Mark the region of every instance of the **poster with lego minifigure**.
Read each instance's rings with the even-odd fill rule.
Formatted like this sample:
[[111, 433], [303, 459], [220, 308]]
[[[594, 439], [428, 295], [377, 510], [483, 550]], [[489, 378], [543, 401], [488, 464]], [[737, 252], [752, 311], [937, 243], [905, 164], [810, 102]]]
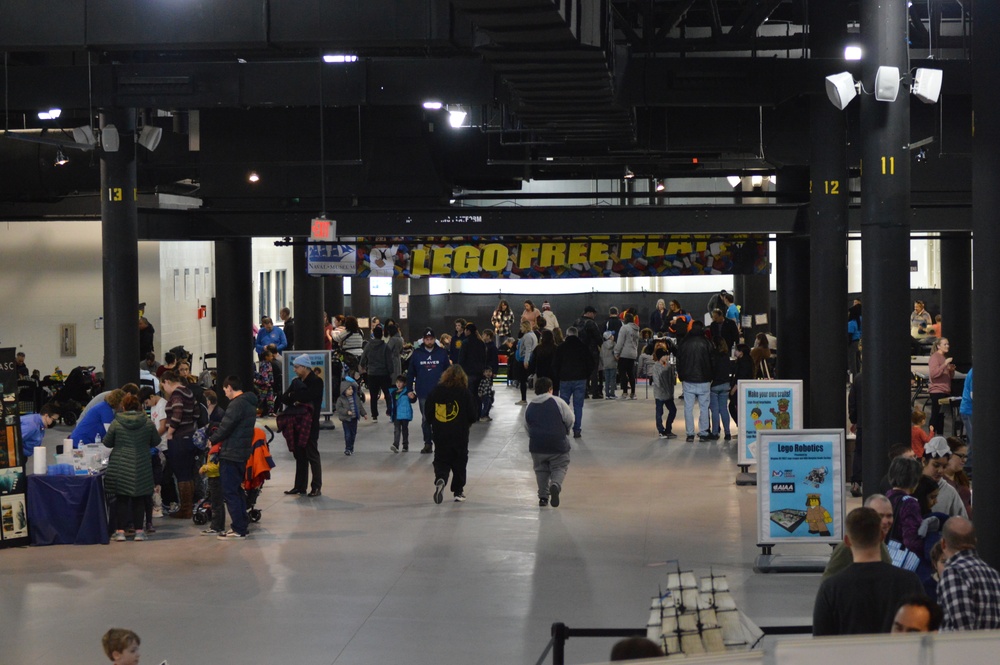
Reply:
[[758, 533], [759, 543], [794, 542], [820, 542], [837, 543], [842, 541], [844, 511], [843, 456], [846, 432], [842, 430], [766, 430], [759, 432], [757, 439]]
[[800, 429], [803, 425], [803, 382], [799, 380], [743, 380], [738, 383], [738, 411], [739, 415], [738, 462], [741, 466], [755, 464], [758, 453], [758, 433], [762, 431]]

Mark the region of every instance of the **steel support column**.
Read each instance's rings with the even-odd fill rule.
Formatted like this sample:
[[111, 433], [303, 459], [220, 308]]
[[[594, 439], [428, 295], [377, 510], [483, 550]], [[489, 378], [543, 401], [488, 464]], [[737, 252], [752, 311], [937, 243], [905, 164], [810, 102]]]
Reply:
[[865, 495], [874, 493], [887, 469], [886, 451], [889, 445], [909, 441], [909, 421], [898, 414], [909, 413], [909, 287], [910, 137], [909, 96], [905, 78], [908, 68], [906, 4], [904, 0], [861, 0], [861, 32], [863, 53], [862, 76], [866, 89], [872, 90], [879, 66], [895, 66], [904, 77], [896, 100], [892, 102], [877, 101], [873, 95], [860, 95], [862, 158], [862, 289], [866, 306], [864, 320], [864, 369], [862, 373], [862, 419], [865, 438], [862, 475]]
[[326, 276], [322, 278], [324, 283], [324, 301], [325, 311], [329, 316], [332, 321], [333, 316], [345, 313], [344, 277], [340, 276]]
[[[799, 208], [795, 229], [793, 235], [780, 237], [777, 241], [777, 278], [776, 335], [778, 339], [778, 354], [775, 373], [782, 379], [801, 379], [804, 386], [808, 387], [810, 374], [809, 357], [809, 336], [803, 333], [810, 329], [810, 239], [806, 233], [808, 222], [808, 207]], [[777, 173], [777, 190], [779, 194], [786, 191], [789, 195], [808, 191], [809, 172], [806, 168], [786, 167]], [[804, 410], [808, 422], [808, 398]]]
[[[409, 332], [409, 337], [404, 335], [404, 339], [417, 340], [422, 336], [423, 330], [430, 324], [429, 315], [429, 279], [411, 279], [409, 287], [410, 302], [409, 315], [406, 328]], [[438, 335], [451, 331], [435, 330]]]
[[982, 432], [974, 443], [974, 464], [978, 477], [988, 481], [976, 484], [975, 511], [979, 553], [992, 566], [1000, 568], [1000, 483], [988, 482], [990, 475], [1000, 468], [1000, 447], [991, 444], [988, 436], [991, 426], [992, 405], [996, 403], [1000, 374], [1000, 355], [997, 351], [996, 332], [1000, 327], [1000, 310], [992, 306], [993, 290], [1000, 281], [1000, 263], [996, 257], [996, 249], [1000, 244], [1000, 226], [996, 221], [996, 213], [1000, 206], [1000, 108], [1000, 91], [994, 83], [1000, 79], [1000, 42], [994, 38], [1000, 27], [1000, 2], [978, 2], [976, 6], [973, 48], [973, 78], [980, 83], [974, 87], [973, 100], [975, 138], [973, 145], [973, 274], [978, 301], [988, 305], [977, 309], [973, 338], [976, 396], [974, 413], [974, 432]]
[[351, 279], [350, 314], [357, 318], [367, 318], [371, 315], [370, 288], [370, 281], [368, 277], [355, 277]]
[[119, 149], [114, 152], [100, 151], [102, 237], [103, 259], [104, 374], [108, 388], [118, 388], [126, 383], [138, 381], [139, 342], [138, 337], [138, 241], [135, 150], [135, 109], [111, 109], [101, 112], [100, 123], [102, 129], [112, 125], [118, 130], [120, 141]]
[[966, 372], [971, 365], [973, 357], [972, 324], [973, 315], [972, 292], [972, 251], [970, 233], [950, 233], [941, 235], [940, 246], [941, 268], [941, 311], [944, 334], [950, 342], [949, 355], [953, 357], [959, 371]]
[[295, 314], [295, 338], [296, 346], [301, 349], [324, 349], [324, 327], [323, 323], [324, 299], [324, 278], [310, 276], [307, 271], [306, 246], [292, 246], [293, 258]]
[[[215, 241], [215, 257], [217, 318], [216, 341], [219, 386], [226, 376], [233, 375], [239, 376], [245, 389], [250, 389], [253, 384], [255, 354], [248, 337], [254, 323], [254, 305], [251, 240], [247, 238], [234, 238]], [[299, 329], [297, 324], [296, 335]]]

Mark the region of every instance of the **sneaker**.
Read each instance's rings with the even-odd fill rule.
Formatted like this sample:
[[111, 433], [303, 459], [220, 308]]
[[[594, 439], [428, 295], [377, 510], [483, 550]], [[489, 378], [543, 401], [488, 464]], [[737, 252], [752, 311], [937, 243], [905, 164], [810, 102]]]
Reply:
[[459, 493], [455, 495], [454, 500], [456, 502], [462, 502], [466, 501], [466, 497], [465, 497], [464, 493]]
[[156, 530], [152, 523], [153, 522], [150, 522], [146, 524], [145, 529], [146, 534], [151, 534], [156, 533]]
[[547, 507], [549, 504], [549, 500], [546, 496], [546, 498], [540, 498], [539, 501], [539, 507]]
[[443, 478], [439, 478], [435, 480], [435, 489], [433, 497], [435, 503], [440, 505], [443, 501], [443, 494], [446, 482]]
[[557, 484], [553, 483], [549, 486], [550, 498], [550, 503], [552, 507], [558, 507], [560, 504], [560, 498], [561, 486]]
[[145, 541], [149, 539], [145, 532], [140, 530], [135, 532], [134, 541]]
[[679, 436], [671, 432], [667, 432], [665, 438], [670, 439], [675, 439]]
[[658, 438], [662, 439], [666, 439], [668, 438], [668, 434], [665, 432], [662, 431], [658, 433]]
[[728, 441], [727, 442], [732, 440], [732, 436], [730, 434], [726, 434], [724, 437], [724, 441]]
[[404, 444], [402, 448], [402, 452], [404, 452], [404, 453], [409, 451], [408, 444]]
[[481, 417], [478, 422], [489, 422], [490, 418], [486, 417]]
[[348, 449], [344, 451], [344, 455], [347, 456], [352, 456], [353, 454], [353, 450]]
[[420, 451], [421, 454], [429, 454], [433, 452], [432, 446], [428, 445], [425, 445]]
[[526, 400], [519, 400], [515, 402], [515, 405], [523, 405], [527, 404]]
[[372, 417], [372, 422], [373, 424], [377, 424], [378, 422], [378, 418], [375, 416]]
[[126, 542], [127, 538], [124, 531], [120, 530], [115, 532], [114, 536], [112, 538], [113, 541], [118, 542]]
[[687, 435], [686, 438], [686, 442], [690, 442], [689, 443], [694, 441], [694, 436], [692, 435]]
[[631, 394], [630, 397], [631, 400], [635, 400], [637, 398], [635, 394]]
[[208, 536], [213, 536], [213, 535], [217, 536], [225, 532], [216, 530], [212, 528], [208, 528], [201, 531], [199, 535]]
[[248, 534], [239, 534], [233, 530], [229, 530], [218, 534], [217, 538], [221, 540], [236, 539], [246, 539], [248, 536]]
[[394, 453], [399, 453], [399, 448], [396, 444], [392, 444], [390, 448], [390, 451]]
[[486, 416], [482, 419], [488, 422], [490, 422], [493, 420], [491, 416]]
[[580, 430], [574, 430], [573, 434], [573, 438], [581, 438], [582, 436], [582, 431]]
[[179, 503], [173, 502], [167, 506], [166, 513], [171, 514], [178, 512], [180, 509]]

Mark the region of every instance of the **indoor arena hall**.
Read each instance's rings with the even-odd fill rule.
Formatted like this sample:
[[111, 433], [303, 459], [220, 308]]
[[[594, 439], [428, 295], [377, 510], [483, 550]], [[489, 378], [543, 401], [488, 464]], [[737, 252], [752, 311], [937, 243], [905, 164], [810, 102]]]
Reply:
[[[517, 389], [498, 384], [493, 420], [472, 425], [465, 503], [435, 503], [431, 455], [390, 452], [393, 425], [386, 420], [361, 422], [354, 456], [344, 456], [341, 428], [320, 433], [325, 482], [322, 497], [285, 496], [283, 490], [292, 486], [294, 463], [279, 434], [270, 448], [277, 465], [256, 504], [263, 514], [244, 541], [205, 538], [190, 520], [157, 519], [157, 531], [146, 543], [18, 548], [3, 552], [4, 573], [0, 578], [5, 633], [3, 663], [101, 663], [100, 637], [109, 626], [127, 626], [140, 635], [144, 662], [180, 664], [218, 662], [329, 664], [535, 663], [544, 652], [554, 621], [578, 628], [644, 628], [650, 601], [675, 567], [727, 576], [738, 607], [760, 626], [809, 626], [820, 574], [756, 574], [756, 488], [736, 486], [738, 439], [688, 443], [658, 438], [654, 423], [654, 401], [641, 382], [635, 400], [586, 400], [581, 438], [572, 439], [572, 456], [559, 507], [540, 507]], [[566, 644], [566, 663], [606, 662], [614, 638], [572, 638]], [[828, 545], [785, 545], [783, 553], [826, 554]], [[59, 425], [45, 433], [49, 446], [67, 435]], [[673, 431], [684, 432], [681, 404]], [[420, 441], [416, 421], [410, 432]]]

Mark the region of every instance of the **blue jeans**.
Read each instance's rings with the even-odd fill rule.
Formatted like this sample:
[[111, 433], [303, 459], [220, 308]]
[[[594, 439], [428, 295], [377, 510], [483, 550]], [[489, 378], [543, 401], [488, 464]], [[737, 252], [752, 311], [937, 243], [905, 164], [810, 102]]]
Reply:
[[568, 404], [572, 405], [575, 418], [573, 428], [574, 432], [580, 432], [582, 429], [582, 415], [587, 386], [587, 380], [574, 380], [570, 381], [561, 381], [559, 389], [559, 397]]
[[[665, 400], [655, 399], [655, 409], [656, 425], [658, 433], [670, 433], [672, 429], [672, 425], [676, 416], [677, 411], [675, 403], [673, 399]], [[667, 420], [665, 425], [663, 425], [663, 410], [665, 406], [667, 410]]]
[[494, 402], [494, 395], [490, 394], [479, 397], [480, 409], [479, 414], [481, 418], [489, 417], [490, 411]]
[[605, 397], [615, 397], [615, 381], [617, 370], [616, 368], [607, 368], [602, 371], [604, 371]]
[[718, 436], [722, 430], [728, 438], [730, 435], [730, 421], [728, 407], [728, 399], [730, 387], [728, 383], [710, 387], [710, 401], [711, 431], [714, 436]]
[[[247, 465], [227, 460], [220, 460], [220, 476], [222, 483], [223, 498], [231, 519], [233, 531], [244, 536], [248, 533], [248, 521], [244, 497], [241, 486]], [[217, 506], [220, 511], [223, 507]], [[217, 509], [213, 505], [213, 510]]]
[[693, 416], [695, 400], [699, 405], [699, 422], [698, 435], [710, 434], [710, 423], [709, 419], [710, 409], [710, 382], [698, 383], [682, 382], [686, 432], [689, 437], [695, 435]]
[[341, 421], [345, 440], [345, 450], [353, 451], [357, 433], [358, 421], [355, 417], [355, 419], [346, 421]]

